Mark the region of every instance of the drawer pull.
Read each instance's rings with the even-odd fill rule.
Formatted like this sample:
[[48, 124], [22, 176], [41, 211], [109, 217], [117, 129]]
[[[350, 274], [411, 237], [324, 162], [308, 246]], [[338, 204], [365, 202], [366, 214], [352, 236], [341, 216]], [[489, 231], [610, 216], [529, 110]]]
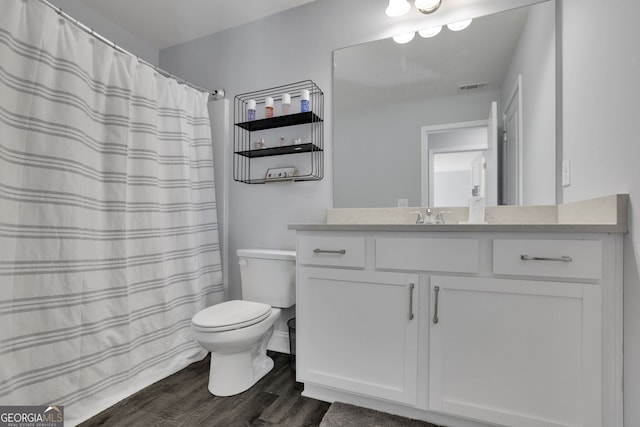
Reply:
[[440, 287], [438, 286], [434, 286], [435, 298], [434, 310], [433, 323], [437, 325], [439, 321], [438, 316], [438, 303]]
[[346, 254], [346, 250], [345, 249], [335, 250], [328, 250], [316, 248], [312, 251], [316, 254], [324, 253], [329, 254], [338, 254], [342, 255]]
[[534, 257], [527, 255], [522, 255], [521, 254], [520, 259], [526, 261], [546, 261], [567, 262], [572, 262], [572, 257], [568, 256], [554, 257]]
[[414, 319], [413, 308], [413, 299], [414, 287], [415, 287], [414, 283], [410, 283], [409, 286], [409, 312], [408, 317], [409, 321]]

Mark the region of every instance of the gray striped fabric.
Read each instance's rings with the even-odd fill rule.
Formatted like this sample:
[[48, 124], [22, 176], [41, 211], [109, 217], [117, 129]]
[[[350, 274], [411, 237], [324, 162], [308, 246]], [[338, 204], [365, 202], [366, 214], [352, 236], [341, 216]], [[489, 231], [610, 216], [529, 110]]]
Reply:
[[214, 187], [212, 150], [207, 102], [209, 96], [161, 76], [132, 57], [116, 52], [60, 18], [55, 12], [36, 0], [3, 0], [0, 21], [0, 323], [0, 405], [65, 404], [66, 425], [73, 425], [137, 390], [206, 355], [190, 335], [190, 319], [197, 311], [221, 300], [223, 290]]

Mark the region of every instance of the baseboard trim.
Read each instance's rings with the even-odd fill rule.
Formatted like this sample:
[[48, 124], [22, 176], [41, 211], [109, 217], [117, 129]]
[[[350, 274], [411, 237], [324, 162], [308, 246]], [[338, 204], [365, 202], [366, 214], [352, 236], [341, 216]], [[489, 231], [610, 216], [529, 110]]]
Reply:
[[391, 402], [363, 396], [305, 382], [302, 396], [332, 403], [336, 401], [384, 412], [409, 418], [426, 421], [438, 425], [456, 427], [491, 427], [491, 425], [479, 422], [451, 416]]

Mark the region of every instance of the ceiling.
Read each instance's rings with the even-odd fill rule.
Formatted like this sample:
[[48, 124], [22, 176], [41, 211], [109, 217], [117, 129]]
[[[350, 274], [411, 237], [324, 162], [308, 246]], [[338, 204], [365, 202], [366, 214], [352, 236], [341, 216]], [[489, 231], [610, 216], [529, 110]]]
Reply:
[[200, 37], [251, 22], [309, 2], [314, 0], [151, 0], [78, 0], [86, 6], [138, 37], [149, 43], [158, 50], [196, 39]]

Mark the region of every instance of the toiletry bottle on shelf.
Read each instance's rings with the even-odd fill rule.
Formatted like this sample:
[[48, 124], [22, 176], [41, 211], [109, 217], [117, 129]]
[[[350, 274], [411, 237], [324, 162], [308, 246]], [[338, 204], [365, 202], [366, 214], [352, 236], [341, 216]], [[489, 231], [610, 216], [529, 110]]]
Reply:
[[286, 140], [284, 136], [282, 136], [281, 138], [280, 136], [279, 145], [281, 146], [285, 146], [286, 144]]
[[262, 149], [266, 148], [266, 146], [263, 138], [259, 138], [255, 143], [254, 145], [255, 149]]
[[256, 116], [256, 101], [254, 100], [248, 100], [247, 103], [247, 120], [250, 121], [255, 120]]
[[273, 116], [274, 105], [274, 101], [272, 97], [266, 97], [265, 100], [265, 118], [272, 118]]
[[290, 94], [286, 93], [285, 92], [282, 96], [282, 97], [281, 105], [282, 115], [288, 115], [290, 110], [291, 98]]
[[310, 107], [309, 102], [310, 98], [310, 94], [309, 90], [305, 89], [304, 88], [301, 92], [301, 98], [300, 111], [301, 113], [310, 111]]

